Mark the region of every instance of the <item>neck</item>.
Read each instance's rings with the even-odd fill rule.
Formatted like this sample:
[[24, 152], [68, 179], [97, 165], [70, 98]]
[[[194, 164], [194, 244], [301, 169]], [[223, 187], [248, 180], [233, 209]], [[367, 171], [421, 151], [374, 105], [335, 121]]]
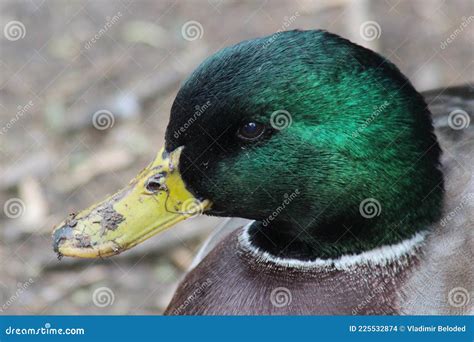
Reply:
[[429, 229], [432, 224], [439, 216], [438, 207], [431, 208], [432, 215], [422, 218], [415, 214], [420, 210], [411, 209], [414, 211], [397, 220], [387, 220], [387, 217], [367, 219], [360, 217], [354, 217], [347, 219], [339, 218], [303, 227], [295, 222], [291, 223], [276, 221], [264, 224], [259, 221], [254, 222], [249, 229], [249, 241], [256, 247], [276, 257], [302, 260], [333, 259], [346, 255], [361, 254], [385, 246], [391, 246], [408, 241], [419, 235], [424, 235]]
[[277, 256], [272, 254], [258, 246], [252, 241], [251, 232], [256, 227], [256, 222], [251, 222], [244, 227], [239, 237], [239, 244], [242, 249], [254, 254], [254, 256], [272, 265], [272, 270], [275, 267], [295, 268], [301, 270], [338, 270], [343, 271], [352, 269], [361, 266], [371, 266], [378, 267], [396, 263], [397, 265], [404, 264], [409, 259], [419, 253], [424, 242], [427, 232], [425, 231], [415, 234], [412, 238], [404, 240], [396, 244], [380, 246], [371, 250], [356, 254], [342, 255], [336, 258], [316, 258], [309, 260], [303, 260], [300, 258], [284, 256]]

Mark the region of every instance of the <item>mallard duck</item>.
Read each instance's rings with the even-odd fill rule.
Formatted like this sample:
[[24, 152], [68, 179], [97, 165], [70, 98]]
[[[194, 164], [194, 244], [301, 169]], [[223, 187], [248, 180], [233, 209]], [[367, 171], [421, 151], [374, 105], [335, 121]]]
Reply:
[[[53, 246], [58, 255], [90, 258], [105, 257], [120, 253], [185, 219], [200, 214], [250, 219], [248, 224], [224, 227], [209, 243], [178, 288], [166, 312], [172, 314], [460, 314], [472, 312], [473, 271], [474, 133], [469, 123], [473, 110], [474, 88], [465, 87], [429, 92], [424, 98], [394, 64], [378, 54], [331, 33], [317, 30], [305, 31], [295, 30], [246, 41], [223, 49], [207, 59], [193, 72], [180, 89], [172, 106], [164, 144], [154, 160], [122, 190], [90, 208], [69, 217], [53, 231]], [[432, 105], [433, 117], [426, 102]]]

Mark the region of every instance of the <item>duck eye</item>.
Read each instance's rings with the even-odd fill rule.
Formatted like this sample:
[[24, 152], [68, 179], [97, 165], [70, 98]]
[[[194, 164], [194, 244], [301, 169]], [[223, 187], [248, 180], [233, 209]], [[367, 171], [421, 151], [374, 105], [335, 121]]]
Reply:
[[265, 129], [265, 125], [261, 123], [255, 122], [251, 121], [253, 122], [246, 122], [241, 125], [237, 133], [238, 137], [244, 140], [255, 140], [259, 138], [263, 133]]

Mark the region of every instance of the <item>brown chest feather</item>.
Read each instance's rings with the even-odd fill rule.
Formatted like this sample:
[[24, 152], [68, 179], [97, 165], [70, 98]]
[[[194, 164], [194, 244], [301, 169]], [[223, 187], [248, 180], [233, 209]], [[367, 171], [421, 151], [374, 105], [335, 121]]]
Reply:
[[189, 273], [181, 284], [167, 309], [166, 314], [175, 315], [322, 315], [398, 314], [399, 310], [400, 289], [408, 276], [415, 267], [417, 260], [415, 256], [407, 256], [396, 262], [386, 265], [358, 265], [344, 270], [327, 267], [317, 267], [313, 269], [292, 267], [288, 268], [263, 260], [256, 261], [255, 256], [244, 250], [239, 245], [238, 237], [241, 232], [240, 228], [228, 236], [193, 270]]

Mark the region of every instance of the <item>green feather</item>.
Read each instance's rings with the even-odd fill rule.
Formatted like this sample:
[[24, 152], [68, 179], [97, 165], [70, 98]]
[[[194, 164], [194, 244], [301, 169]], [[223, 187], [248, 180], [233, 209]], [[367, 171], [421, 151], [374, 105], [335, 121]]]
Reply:
[[[173, 106], [166, 144], [168, 150], [184, 145], [182, 160], [183, 177], [190, 190], [213, 201], [213, 215], [243, 217], [258, 220], [251, 230], [253, 242], [274, 254], [309, 259], [317, 257], [333, 257], [346, 253], [354, 253], [403, 240], [428, 227], [439, 218], [443, 194], [443, 180], [439, 165], [440, 149], [434, 136], [429, 112], [423, 99], [410, 83], [393, 64], [379, 55], [333, 34], [321, 31], [289, 31], [273, 36], [247, 41], [222, 50], [209, 58], [193, 73], [180, 90]], [[266, 124], [268, 129], [261, 140], [253, 143], [242, 142], [236, 136], [237, 129], [245, 119]], [[195, 106], [211, 102], [208, 109], [179, 137], [173, 135], [189, 118]], [[272, 112], [286, 110], [291, 115], [291, 126], [280, 130], [271, 127]], [[369, 198], [379, 202], [381, 210], [378, 216], [367, 218], [360, 214], [360, 203]], [[272, 215], [295, 190], [299, 192], [276, 216]]]

